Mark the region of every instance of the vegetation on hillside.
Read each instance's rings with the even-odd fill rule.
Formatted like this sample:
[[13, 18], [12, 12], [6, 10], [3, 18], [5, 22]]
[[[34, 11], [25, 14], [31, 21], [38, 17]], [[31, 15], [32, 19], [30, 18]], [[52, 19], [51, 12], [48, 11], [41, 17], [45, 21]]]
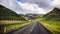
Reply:
[[0, 20], [26, 20], [20, 16], [13, 11], [1, 5], [0, 6]]
[[60, 9], [56, 8], [55, 7], [52, 11], [45, 15], [41, 18], [40, 19], [41, 24], [43, 24], [43, 26], [44, 26], [54, 34], [60, 34]]

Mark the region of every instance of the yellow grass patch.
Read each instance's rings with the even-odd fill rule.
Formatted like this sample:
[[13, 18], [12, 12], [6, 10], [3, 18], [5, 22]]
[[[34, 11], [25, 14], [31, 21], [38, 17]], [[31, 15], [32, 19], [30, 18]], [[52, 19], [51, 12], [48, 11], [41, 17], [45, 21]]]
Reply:
[[54, 34], [60, 34], [60, 26], [52, 24], [45, 22], [39, 22], [44, 26]]
[[2, 20], [4, 21], [0, 21], [0, 24], [10, 24], [19, 23], [28, 22], [26, 21], [21, 21], [13, 20], [15, 21], [9, 20]]

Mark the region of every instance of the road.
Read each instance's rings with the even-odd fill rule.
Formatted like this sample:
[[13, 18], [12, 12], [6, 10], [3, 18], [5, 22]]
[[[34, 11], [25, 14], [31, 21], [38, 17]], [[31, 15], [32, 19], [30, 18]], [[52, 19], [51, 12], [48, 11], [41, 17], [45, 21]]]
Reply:
[[47, 29], [38, 22], [34, 22], [36, 23], [33, 23], [21, 29], [8, 33], [6, 34], [53, 34]]

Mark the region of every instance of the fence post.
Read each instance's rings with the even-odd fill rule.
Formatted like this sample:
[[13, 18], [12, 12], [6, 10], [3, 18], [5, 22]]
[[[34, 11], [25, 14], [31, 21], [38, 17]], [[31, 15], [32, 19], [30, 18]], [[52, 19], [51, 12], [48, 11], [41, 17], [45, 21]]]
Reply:
[[5, 26], [0, 24], [0, 34], [4, 34], [4, 30]]

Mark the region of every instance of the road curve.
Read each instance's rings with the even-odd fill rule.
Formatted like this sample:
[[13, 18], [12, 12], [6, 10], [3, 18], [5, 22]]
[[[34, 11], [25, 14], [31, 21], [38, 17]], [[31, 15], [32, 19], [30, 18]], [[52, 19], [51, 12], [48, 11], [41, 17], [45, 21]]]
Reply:
[[36, 23], [33, 23], [21, 29], [17, 30], [13, 32], [7, 33], [8, 34], [52, 34], [50, 31], [43, 26], [38, 22], [34, 22]]

